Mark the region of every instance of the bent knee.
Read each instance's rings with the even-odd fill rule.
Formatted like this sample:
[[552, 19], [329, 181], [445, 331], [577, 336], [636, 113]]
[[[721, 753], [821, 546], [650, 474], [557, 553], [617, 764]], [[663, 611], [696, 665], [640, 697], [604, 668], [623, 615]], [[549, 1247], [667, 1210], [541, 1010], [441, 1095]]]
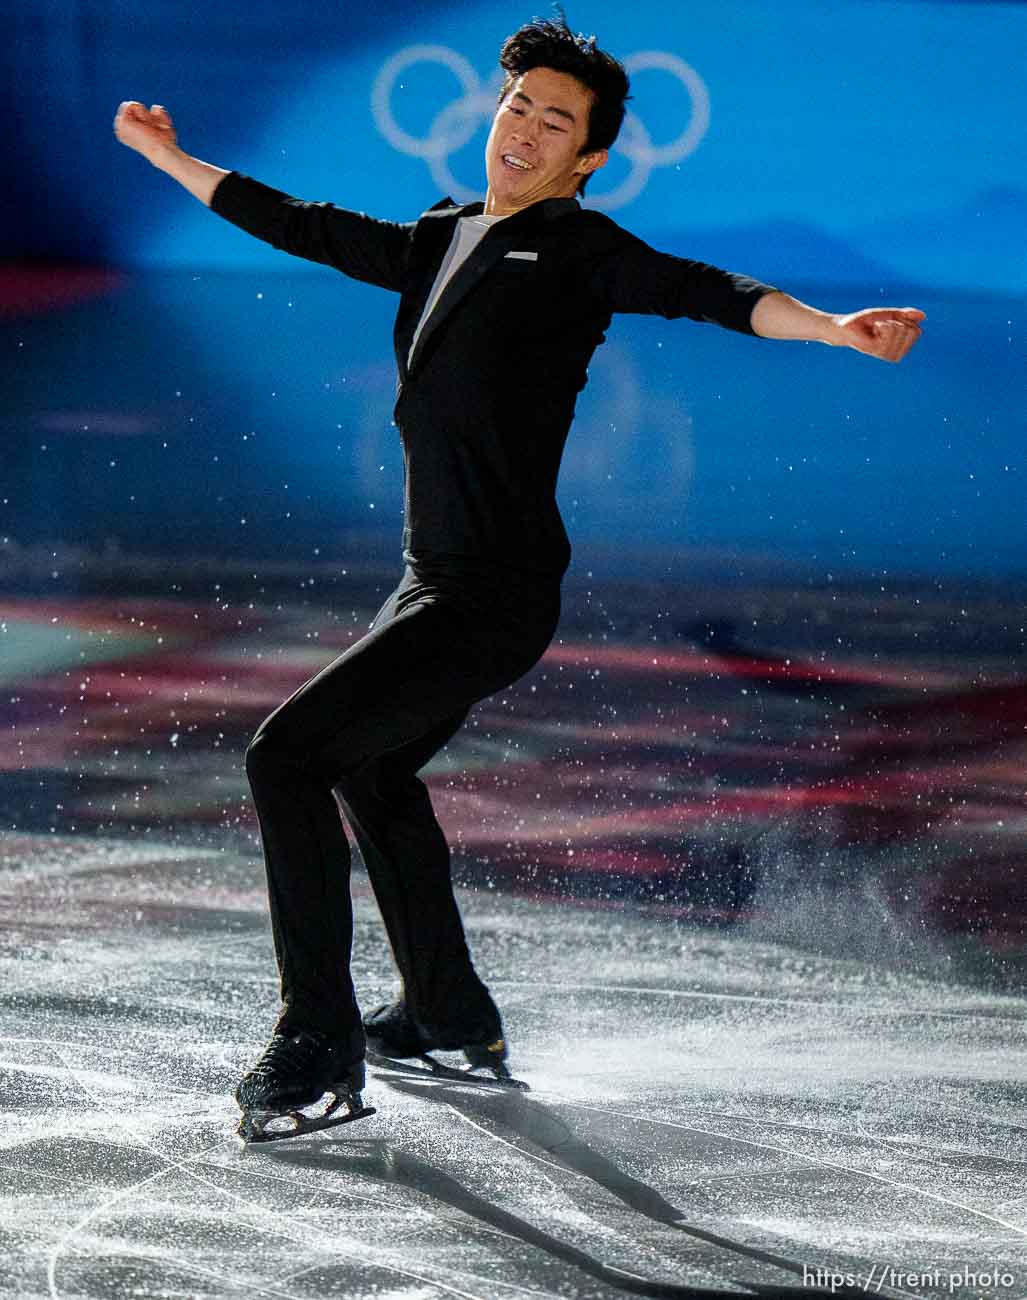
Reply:
[[288, 744], [272, 730], [262, 727], [251, 740], [245, 752], [245, 769], [250, 782], [273, 779], [280, 783], [289, 778], [299, 777], [306, 783], [312, 782], [320, 786], [333, 787], [340, 776], [337, 764], [329, 754], [320, 752], [316, 747], [298, 747], [294, 744]]
[[245, 765], [247, 774], [252, 777], [273, 768], [281, 769], [282, 766], [301, 767], [303, 763], [302, 757], [289, 751], [272, 733], [262, 728], [253, 737], [245, 752]]

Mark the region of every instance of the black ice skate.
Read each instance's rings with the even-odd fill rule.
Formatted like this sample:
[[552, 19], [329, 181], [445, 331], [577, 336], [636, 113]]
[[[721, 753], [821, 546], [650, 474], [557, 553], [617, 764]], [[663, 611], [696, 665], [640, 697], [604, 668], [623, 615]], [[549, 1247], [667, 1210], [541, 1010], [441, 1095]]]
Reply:
[[[489, 1086], [529, 1090], [527, 1083], [513, 1077], [506, 1064], [507, 1050], [500, 1021], [496, 1013], [476, 1023], [470, 1023], [451, 1033], [431, 1032], [414, 1019], [402, 1001], [379, 1007], [365, 1016], [363, 1021], [367, 1040], [367, 1059], [374, 1065], [400, 1072]], [[430, 1054], [440, 1051], [462, 1051], [468, 1064], [461, 1068], [445, 1065]], [[401, 1063], [414, 1058], [421, 1066], [406, 1066]]]
[[234, 1095], [243, 1113], [236, 1133], [246, 1142], [262, 1142], [295, 1137], [373, 1115], [376, 1109], [364, 1106], [360, 1094], [366, 1080], [363, 1059], [353, 1061], [351, 1044], [314, 1031], [299, 1030], [286, 1033], [276, 1032], [264, 1053], [239, 1084]]

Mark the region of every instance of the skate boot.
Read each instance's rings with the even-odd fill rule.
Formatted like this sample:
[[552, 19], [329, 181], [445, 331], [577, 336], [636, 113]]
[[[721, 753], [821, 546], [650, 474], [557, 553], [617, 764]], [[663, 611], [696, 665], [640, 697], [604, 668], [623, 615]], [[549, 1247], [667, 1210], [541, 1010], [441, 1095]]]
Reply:
[[374, 1108], [364, 1107], [360, 1093], [366, 1079], [362, 1056], [354, 1061], [351, 1041], [332, 1038], [318, 1031], [297, 1030], [276, 1031], [262, 1056], [241, 1080], [234, 1095], [243, 1113], [236, 1133], [246, 1142], [263, 1142], [299, 1136], [375, 1114]]
[[[423, 1067], [409, 1067], [403, 1072], [428, 1073], [435, 1077], [526, 1090], [529, 1085], [512, 1077], [506, 1064], [507, 1050], [499, 1014], [494, 1010], [451, 1030], [424, 1025], [413, 1017], [403, 1000], [379, 1007], [365, 1015], [363, 1022], [367, 1038], [368, 1058], [373, 1064], [395, 1069], [395, 1061], [417, 1059]], [[468, 1065], [458, 1069], [440, 1062], [430, 1053], [440, 1051], [463, 1051]]]

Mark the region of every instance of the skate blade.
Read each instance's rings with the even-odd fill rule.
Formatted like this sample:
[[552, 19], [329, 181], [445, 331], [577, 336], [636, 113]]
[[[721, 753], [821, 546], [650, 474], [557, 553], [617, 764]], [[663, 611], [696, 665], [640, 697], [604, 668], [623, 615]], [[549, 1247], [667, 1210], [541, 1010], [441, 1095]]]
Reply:
[[374, 1115], [377, 1108], [364, 1106], [359, 1093], [332, 1094], [332, 1101], [321, 1113], [307, 1114], [311, 1107], [281, 1111], [269, 1110], [244, 1111], [236, 1132], [246, 1145], [250, 1144], [282, 1140], [303, 1136]]
[[[426, 1053], [415, 1058], [399, 1059], [385, 1056], [369, 1049], [366, 1054], [367, 1062], [377, 1069], [407, 1075], [427, 1081], [441, 1081], [472, 1085], [494, 1090], [530, 1091], [530, 1086], [525, 1081], [515, 1078], [508, 1073], [480, 1073], [481, 1067], [466, 1066], [459, 1068], [447, 1066]], [[422, 1064], [412, 1064], [416, 1060]]]

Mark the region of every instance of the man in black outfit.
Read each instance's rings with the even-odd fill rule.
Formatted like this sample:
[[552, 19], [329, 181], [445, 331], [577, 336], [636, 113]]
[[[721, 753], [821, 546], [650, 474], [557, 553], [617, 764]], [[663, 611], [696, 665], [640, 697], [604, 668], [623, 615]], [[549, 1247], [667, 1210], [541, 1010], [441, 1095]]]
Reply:
[[[919, 337], [922, 311], [882, 308], [840, 316], [817, 311], [755, 279], [654, 251], [608, 218], [578, 205], [589, 175], [604, 164], [623, 120], [628, 81], [621, 64], [561, 22], [535, 21], [506, 40], [499, 59], [507, 74], [484, 155], [489, 186], [485, 202], [456, 207], [449, 198], [407, 225], [383, 221], [324, 203], [301, 202], [237, 172], [224, 172], [180, 151], [167, 110], [131, 102], [120, 105], [114, 132], [225, 218], [276, 247], [401, 294], [394, 337], [400, 383], [395, 412], [406, 456], [404, 575], [363, 638], [306, 684], [263, 723], [247, 752], [247, 767], [262, 832], [283, 1007], [271, 1044], [236, 1092], [259, 1137], [269, 1116], [314, 1102], [330, 1090], [358, 1113], [366, 1041], [381, 1055], [401, 1058], [462, 1049], [470, 1062], [508, 1080], [500, 1014], [470, 959], [450, 880], [449, 851], [418, 772], [461, 726], [472, 704], [516, 681], [541, 658], [556, 629], [570, 549], [555, 500], [558, 467], [589, 361], [616, 311], [685, 316], [762, 337], [817, 340], [897, 362]], [[360, 1019], [349, 972], [352, 920], [347, 885], [349, 854], [336, 794], [360, 845], [403, 982], [401, 999]]]

